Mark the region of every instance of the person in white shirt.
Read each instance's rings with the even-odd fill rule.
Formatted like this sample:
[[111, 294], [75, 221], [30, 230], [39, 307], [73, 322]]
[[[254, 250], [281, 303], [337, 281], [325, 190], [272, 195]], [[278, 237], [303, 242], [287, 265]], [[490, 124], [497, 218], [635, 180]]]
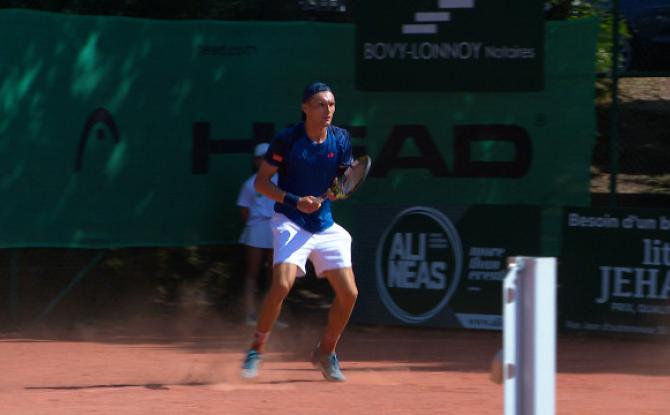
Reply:
[[[243, 183], [238, 196], [237, 205], [240, 209], [241, 217], [245, 225], [238, 242], [245, 246], [245, 276], [243, 294], [245, 321], [246, 325], [256, 326], [256, 313], [257, 307], [256, 300], [261, 270], [265, 264], [267, 270], [265, 274], [268, 279], [268, 286], [272, 276], [272, 256], [273, 240], [270, 221], [274, 213], [274, 201], [255, 191], [254, 184], [256, 175], [255, 173]], [[263, 157], [269, 147], [268, 143], [259, 143], [254, 150], [254, 170], [257, 171]], [[287, 323], [280, 322], [279, 326], [287, 326]], [[276, 176], [271, 179], [276, 183]]]

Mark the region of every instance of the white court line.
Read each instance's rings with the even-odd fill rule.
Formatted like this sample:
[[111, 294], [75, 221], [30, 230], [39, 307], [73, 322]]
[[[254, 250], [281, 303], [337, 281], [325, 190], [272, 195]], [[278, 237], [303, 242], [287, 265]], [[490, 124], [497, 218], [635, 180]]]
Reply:
[[433, 24], [403, 24], [402, 27], [402, 34], [433, 34], [437, 33], [437, 25]]
[[475, 8], [474, 1], [476, 0], [439, 0], [438, 5], [439, 8]]
[[416, 12], [415, 15], [415, 22], [446, 22], [450, 21], [450, 17], [451, 17], [449, 12]]

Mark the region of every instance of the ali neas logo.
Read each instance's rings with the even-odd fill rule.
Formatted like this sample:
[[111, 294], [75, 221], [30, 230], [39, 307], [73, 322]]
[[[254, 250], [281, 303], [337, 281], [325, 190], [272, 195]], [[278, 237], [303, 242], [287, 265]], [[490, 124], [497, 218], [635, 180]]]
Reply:
[[434, 317], [448, 302], [457, 287], [462, 265], [462, 248], [458, 233], [453, 225], [445, 215], [434, 209], [426, 207], [412, 207], [398, 214], [383, 235], [377, 247], [376, 262], [376, 273], [378, 290], [383, 303], [396, 318], [407, 323], [418, 323]]

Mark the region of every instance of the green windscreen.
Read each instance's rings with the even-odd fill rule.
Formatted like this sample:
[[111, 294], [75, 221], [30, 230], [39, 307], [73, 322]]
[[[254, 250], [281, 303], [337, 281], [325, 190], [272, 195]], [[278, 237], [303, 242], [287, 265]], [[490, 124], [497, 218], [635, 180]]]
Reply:
[[545, 37], [545, 75], [543, 91], [510, 93], [367, 92], [355, 89], [354, 26], [305, 22], [271, 23], [260, 22], [158, 21], [116, 17], [76, 16], [3, 9], [0, 13], [0, 232], [0, 247], [101, 247], [235, 243], [240, 227], [235, 199], [242, 183], [251, 173], [251, 152], [256, 142], [270, 140], [277, 131], [300, 119], [300, 97], [304, 85], [317, 79], [331, 84], [338, 102], [335, 123], [351, 130], [356, 152], [371, 154], [374, 163], [368, 180], [353, 199], [342, 202], [334, 211], [346, 222], [357, 204], [396, 202], [413, 203], [584, 205], [589, 199], [589, 166], [595, 133], [593, 94], [596, 21], [547, 23]]

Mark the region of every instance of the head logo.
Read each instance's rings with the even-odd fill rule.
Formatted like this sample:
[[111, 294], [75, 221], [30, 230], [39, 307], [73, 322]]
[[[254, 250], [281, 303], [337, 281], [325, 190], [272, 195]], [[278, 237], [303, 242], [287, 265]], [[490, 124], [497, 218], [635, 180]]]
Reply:
[[396, 216], [378, 244], [376, 258], [376, 280], [381, 299], [389, 311], [398, 319], [407, 323], [418, 323], [432, 318], [448, 303], [458, 284], [462, 266], [462, 249], [458, 232], [446, 216], [437, 210], [426, 207], [413, 207], [403, 211]]
[[[119, 143], [120, 137], [118, 128], [112, 116], [108, 110], [104, 108], [97, 108], [88, 116], [81, 134], [75, 162], [75, 172], [80, 172], [83, 167], [84, 154], [87, 142], [90, 134], [99, 123], [105, 125], [111, 134], [111, 138], [114, 143]], [[106, 134], [104, 129], [100, 128], [96, 130], [96, 138], [99, 140], [104, 140]]]
[[[431, 11], [429, 12], [416, 12], [414, 15], [414, 23], [401, 25], [401, 30], [403, 34], [416, 34], [420, 35], [431, 34], [436, 34], [438, 31], [438, 23], [443, 23], [451, 21], [451, 13], [448, 11]], [[438, 0], [438, 9], [444, 10], [455, 9], [471, 9], [475, 7], [475, 0]]]

